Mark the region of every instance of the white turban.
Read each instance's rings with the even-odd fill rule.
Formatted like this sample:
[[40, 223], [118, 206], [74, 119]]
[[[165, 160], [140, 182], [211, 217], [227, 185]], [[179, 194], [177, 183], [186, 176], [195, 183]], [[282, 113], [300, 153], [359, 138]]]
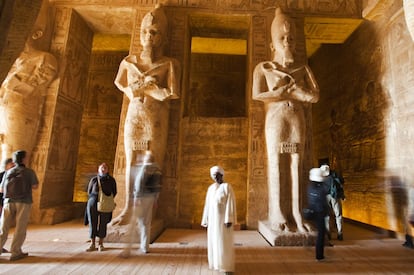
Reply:
[[323, 182], [325, 179], [324, 175], [323, 177], [324, 172], [319, 168], [312, 168], [309, 173], [309, 180], [316, 182]]
[[324, 164], [320, 166], [321, 171], [322, 169], [323, 176], [328, 176], [330, 173], [330, 169], [329, 165], [325, 164]]
[[216, 173], [220, 173], [223, 177], [224, 176], [224, 172], [223, 168], [222, 168], [219, 166], [214, 166], [210, 168], [210, 176], [214, 179], [215, 179], [214, 176]]

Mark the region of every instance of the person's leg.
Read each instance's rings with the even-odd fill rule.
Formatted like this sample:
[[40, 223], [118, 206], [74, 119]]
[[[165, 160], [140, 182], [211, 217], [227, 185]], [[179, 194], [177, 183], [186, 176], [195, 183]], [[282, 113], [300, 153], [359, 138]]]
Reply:
[[317, 213], [316, 216], [316, 221], [315, 219], [317, 229], [318, 231], [315, 249], [316, 254], [316, 258], [317, 260], [321, 260], [324, 259], [324, 244], [325, 232], [324, 215], [321, 213]]
[[138, 220], [140, 227], [140, 248], [143, 253], [148, 253], [149, 251], [150, 234], [151, 228], [152, 212], [155, 199], [155, 197], [151, 196], [147, 197], [143, 197], [141, 200], [141, 207], [142, 211], [139, 216]]
[[342, 210], [341, 203], [340, 199], [333, 199], [332, 202], [332, 208], [335, 216], [337, 228], [338, 236], [338, 240], [343, 240], [342, 223]]
[[137, 215], [138, 213], [136, 203], [136, 199], [133, 199], [132, 206], [130, 210], [131, 215], [129, 221], [127, 236], [128, 238], [127, 243], [125, 247], [121, 253], [120, 256], [124, 258], [128, 258], [130, 256], [130, 252], [132, 247], [133, 240], [136, 235], [136, 231], [135, 230], [137, 226]]
[[95, 241], [96, 237], [98, 234], [97, 230], [98, 222], [98, 214], [94, 198], [90, 198], [87, 203], [87, 213], [89, 225], [89, 235], [91, 243], [89, 248], [86, 249], [87, 252], [95, 251], [96, 250]]
[[[24, 254], [26, 254], [22, 252], [22, 246], [26, 238], [27, 226], [29, 222], [31, 209], [32, 204], [22, 203], [14, 203], [16, 208], [16, 224], [13, 238], [11, 248], [11, 259], [20, 255]], [[27, 253], [26, 255], [23, 256], [27, 256]]]
[[99, 251], [104, 251], [103, 241], [107, 234], [107, 225], [110, 221], [112, 217], [112, 213], [98, 213], [98, 235], [99, 239], [98, 248]]
[[7, 240], [11, 222], [15, 216], [15, 207], [14, 203], [8, 203], [8, 202], [4, 204], [2, 212], [2, 215], [0, 219], [0, 242], [1, 248], [4, 248], [4, 246]]

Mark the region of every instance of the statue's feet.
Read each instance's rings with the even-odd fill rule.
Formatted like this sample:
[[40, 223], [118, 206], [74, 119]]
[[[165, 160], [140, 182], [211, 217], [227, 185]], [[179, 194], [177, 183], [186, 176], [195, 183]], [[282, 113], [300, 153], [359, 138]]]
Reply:
[[129, 216], [130, 216], [128, 211], [125, 210], [121, 212], [116, 218], [112, 219], [111, 224], [112, 226], [117, 225], [125, 225], [129, 224]]
[[288, 226], [286, 222], [272, 222], [271, 225], [271, 229], [275, 231], [282, 232], [288, 232], [290, 231]]
[[305, 224], [300, 224], [299, 226], [298, 224], [297, 231], [301, 233], [305, 233], [309, 232], [309, 228], [306, 227]]
[[306, 230], [306, 232], [312, 232], [313, 230], [312, 231], [312, 226], [310, 224], [306, 223], [304, 223], [303, 226]]

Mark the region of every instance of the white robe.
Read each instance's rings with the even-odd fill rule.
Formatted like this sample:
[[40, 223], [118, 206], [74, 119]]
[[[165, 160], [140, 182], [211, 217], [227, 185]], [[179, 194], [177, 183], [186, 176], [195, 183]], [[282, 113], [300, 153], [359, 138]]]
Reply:
[[[234, 193], [231, 186], [227, 183], [217, 184], [219, 183], [214, 183], [208, 187], [201, 225], [207, 228], [208, 256], [209, 269], [218, 270], [224, 272], [234, 272], [235, 263], [235, 259], [233, 243], [233, 227], [237, 220], [235, 198]], [[234, 225], [228, 228], [227, 228], [224, 223], [231, 223]]]

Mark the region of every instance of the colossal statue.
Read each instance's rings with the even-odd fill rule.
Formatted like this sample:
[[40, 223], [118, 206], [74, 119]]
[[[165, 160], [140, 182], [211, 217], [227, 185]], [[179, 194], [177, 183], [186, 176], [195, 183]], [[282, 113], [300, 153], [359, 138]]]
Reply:
[[29, 159], [33, 149], [36, 144], [36, 139], [45, 97], [49, 84], [55, 79], [58, 69], [57, 59], [52, 54], [38, 49], [41, 43], [37, 43], [44, 37], [46, 26], [47, 17], [47, 12], [41, 12], [33, 28], [31, 36], [27, 39], [24, 50], [16, 60], [0, 88], [0, 131], [2, 159], [9, 157], [13, 151], [20, 150], [26, 150]]
[[179, 62], [172, 58], [164, 56], [163, 50], [166, 42], [167, 28], [167, 19], [161, 6], [157, 5], [154, 9], [145, 15], [141, 23], [140, 41], [142, 46], [141, 56], [129, 55], [121, 61], [115, 81], [115, 85], [129, 98], [129, 103], [124, 127], [125, 165], [125, 176], [126, 198], [125, 206], [120, 215], [114, 220], [112, 224], [126, 224], [128, 220], [131, 194], [131, 184], [130, 177], [132, 163], [140, 162], [147, 151], [151, 151], [158, 163], [162, 166], [167, 143], [169, 112], [169, 100], [179, 98], [181, 71]]
[[[268, 219], [271, 229], [275, 231], [290, 232], [296, 231], [290, 226], [295, 224], [297, 232], [305, 232], [310, 229], [303, 222], [300, 209], [300, 186], [299, 186], [302, 162], [304, 151], [306, 123], [304, 109], [306, 103], [316, 103], [319, 99], [319, 88], [309, 67], [305, 65], [296, 65], [294, 60], [295, 46], [295, 29], [294, 22], [277, 7], [271, 27], [271, 49], [273, 53], [273, 60], [259, 63], [255, 68], [253, 78], [252, 99], [264, 102], [266, 112], [265, 125], [265, 135], [268, 161], [267, 172], [269, 208]], [[281, 154], [288, 154], [290, 174], [280, 170], [283, 168]], [[286, 175], [287, 180], [281, 181], [281, 174]], [[286, 196], [291, 198], [291, 201], [287, 201]], [[290, 222], [292, 216], [294, 221]]]

